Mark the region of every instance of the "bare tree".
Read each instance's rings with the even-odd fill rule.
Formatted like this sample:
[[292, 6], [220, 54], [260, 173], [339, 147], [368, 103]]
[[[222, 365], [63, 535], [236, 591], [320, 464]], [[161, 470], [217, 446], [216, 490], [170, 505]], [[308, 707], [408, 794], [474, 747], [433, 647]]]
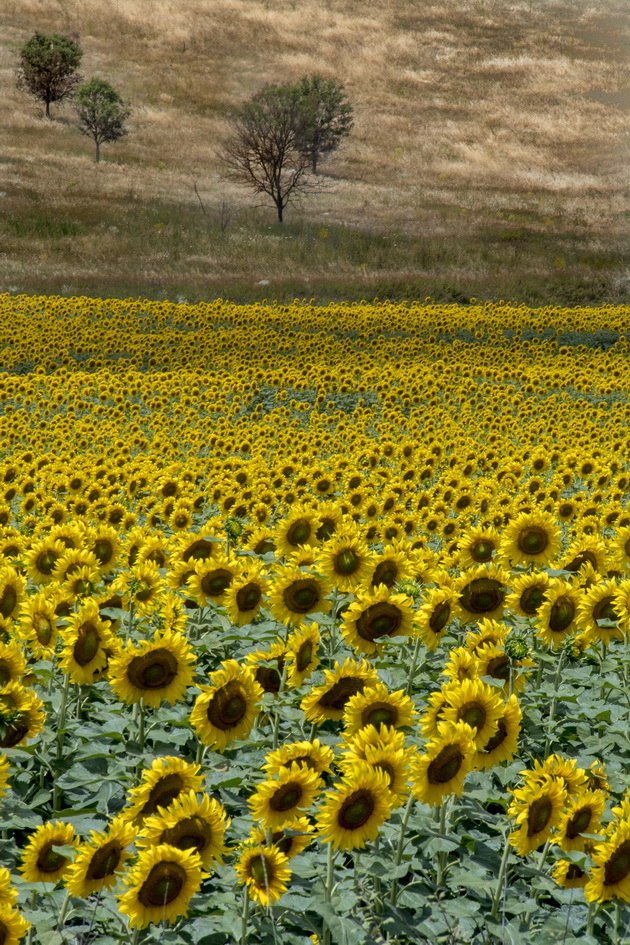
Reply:
[[312, 162], [311, 156], [298, 147], [299, 130], [303, 125], [303, 102], [296, 87], [270, 86], [260, 91], [236, 113], [231, 120], [232, 134], [218, 154], [219, 159], [233, 172], [235, 179], [252, 187], [256, 193], [266, 193], [275, 203], [279, 223], [283, 223], [283, 211], [292, 200], [318, 191], [309, 174]]

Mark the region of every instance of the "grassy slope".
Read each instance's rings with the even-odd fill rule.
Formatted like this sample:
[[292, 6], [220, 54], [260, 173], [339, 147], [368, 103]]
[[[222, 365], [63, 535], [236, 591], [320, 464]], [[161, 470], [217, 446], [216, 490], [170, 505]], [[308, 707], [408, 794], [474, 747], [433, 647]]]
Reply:
[[[627, 301], [630, 291], [627, 194], [630, 14], [625, 0], [470, 0], [372, 0], [371, 4], [349, 0], [107, 0], [4, 0], [0, 14], [0, 93], [4, 104], [0, 169], [0, 289], [150, 297], [319, 298], [407, 297], [517, 299], [531, 303]], [[288, 211], [283, 229], [274, 224], [274, 210], [224, 176], [213, 152], [226, 132], [229, 111], [267, 82], [291, 81], [315, 69], [344, 83], [356, 113], [353, 134], [322, 168], [325, 192]], [[53, 108], [55, 121], [45, 122], [40, 105], [15, 89], [13, 70], [20, 46], [36, 29], [77, 34], [84, 52], [82, 74], [107, 77], [134, 106], [129, 137], [103, 149], [103, 163], [94, 165], [91, 142], [75, 130], [72, 107]]]

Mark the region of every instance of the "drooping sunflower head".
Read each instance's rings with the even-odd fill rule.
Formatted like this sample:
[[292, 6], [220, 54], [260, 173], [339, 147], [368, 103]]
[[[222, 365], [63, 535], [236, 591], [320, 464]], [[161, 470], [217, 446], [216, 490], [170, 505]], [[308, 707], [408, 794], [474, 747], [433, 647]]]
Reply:
[[19, 869], [26, 882], [41, 883], [55, 883], [69, 870], [72, 861], [70, 857], [55, 850], [54, 848], [69, 845], [78, 846], [79, 841], [71, 824], [57, 820], [38, 827], [31, 836], [23, 853]]
[[302, 700], [301, 706], [308, 721], [316, 724], [327, 719], [338, 721], [342, 719], [346, 703], [353, 695], [378, 682], [378, 674], [366, 660], [358, 661], [347, 659], [342, 667], [337, 661], [333, 670], [324, 670], [325, 679], [324, 683], [313, 688]]
[[106, 831], [102, 833], [92, 831], [89, 840], [82, 843], [78, 848], [76, 857], [69, 868], [66, 883], [71, 895], [84, 898], [99, 892], [104, 889], [112, 889], [118, 880], [125, 864], [131, 855], [126, 850], [134, 840], [137, 832], [133, 825], [118, 817], [113, 820]]
[[448, 632], [451, 622], [459, 616], [460, 612], [457, 601], [457, 594], [449, 587], [437, 587], [429, 590], [424, 602], [418, 611], [416, 619], [418, 634], [430, 651], [436, 650], [444, 635]]
[[[313, 827], [307, 817], [296, 817], [271, 833], [271, 844], [289, 859], [304, 851], [311, 844], [313, 837]], [[251, 844], [262, 845], [267, 845], [269, 831], [263, 827], [254, 827], [251, 832], [250, 838]]]
[[461, 682], [466, 679], [473, 679], [479, 677], [479, 663], [477, 658], [465, 647], [455, 647], [449, 651], [449, 659], [445, 664], [442, 673], [452, 682]]
[[521, 774], [528, 785], [538, 783], [547, 778], [551, 778], [557, 782], [562, 790], [569, 797], [575, 796], [587, 787], [588, 781], [585, 769], [579, 767], [575, 759], [570, 759], [558, 754], [551, 754], [541, 762], [535, 759], [533, 768], [524, 770]]
[[321, 639], [319, 629], [316, 623], [312, 623], [299, 627], [288, 636], [287, 643], [287, 684], [290, 688], [302, 685], [305, 680], [309, 678], [320, 662], [318, 652]]
[[371, 655], [378, 651], [378, 647], [389, 638], [409, 635], [414, 625], [413, 600], [404, 594], [393, 593], [384, 585], [380, 585], [372, 592], [359, 592], [357, 598], [349, 607], [345, 613], [341, 628], [341, 634], [348, 645], [353, 647], [360, 654]]
[[276, 694], [280, 691], [284, 667], [286, 659], [286, 646], [279, 638], [276, 643], [272, 643], [266, 650], [258, 649], [246, 655], [246, 663], [254, 672], [256, 680], [265, 693], [269, 692]]
[[518, 741], [522, 719], [522, 714], [517, 697], [513, 693], [502, 707], [502, 713], [497, 722], [497, 730], [477, 752], [475, 759], [475, 767], [484, 770], [494, 767], [504, 761], [512, 759], [518, 748]]
[[289, 768], [295, 763], [314, 771], [319, 775], [330, 771], [334, 756], [334, 750], [317, 739], [311, 741], [303, 741], [286, 744], [267, 754], [262, 769], [270, 777], [280, 773], [283, 768]]

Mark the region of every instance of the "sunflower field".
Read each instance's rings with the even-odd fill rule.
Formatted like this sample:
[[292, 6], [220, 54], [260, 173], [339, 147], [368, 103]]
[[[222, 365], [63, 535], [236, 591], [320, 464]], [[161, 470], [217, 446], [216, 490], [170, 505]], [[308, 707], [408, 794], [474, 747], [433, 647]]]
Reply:
[[357, 303], [238, 306], [222, 300], [193, 306], [145, 301], [0, 295], [0, 944], [304, 945], [629, 943], [630, 939], [630, 397], [628, 307], [530, 309], [513, 304]]

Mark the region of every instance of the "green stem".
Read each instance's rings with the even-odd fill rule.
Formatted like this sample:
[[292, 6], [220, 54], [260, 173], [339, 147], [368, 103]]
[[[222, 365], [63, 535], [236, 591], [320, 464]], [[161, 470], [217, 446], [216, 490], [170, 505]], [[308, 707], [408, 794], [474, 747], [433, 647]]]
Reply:
[[[280, 713], [279, 708], [276, 705], [274, 716], [272, 743], [272, 750], [274, 751], [278, 748]], [[285, 661], [283, 668], [279, 689], [277, 695], [277, 699], [279, 699], [284, 689], [287, 677], [287, 665]]]
[[514, 692], [514, 687], [516, 671], [515, 667], [511, 659], [510, 661], [509, 678], [508, 698], [510, 698]]
[[543, 659], [539, 659], [536, 676], [535, 684], [535, 688], [539, 689], [542, 683], [542, 679], [544, 668], [544, 664], [542, 660]]
[[70, 893], [66, 891], [66, 894], [59, 916], [57, 928], [60, 932], [63, 929], [67, 912], [70, 902]]
[[547, 855], [551, 841], [547, 840], [544, 845], [541, 854], [538, 864], [538, 870], [542, 871]]
[[132, 595], [130, 603], [129, 612], [129, 617], [127, 627], [127, 641], [131, 636], [133, 625], [135, 605], [135, 600]]
[[419, 635], [416, 640], [409, 671], [407, 687], [407, 694], [410, 695], [412, 691], [417, 662], [422, 641]]
[[592, 935], [593, 933], [595, 916], [596, 912], [596, 903], [592, 902], [589, 902], [588, 910], [587, 925], [586, 929], [587, 935]]
[[198, 741], [196, 756], [195, 760], [197, 764], [202, 764], [205, 752], [205, 747], [201, 741]]
[[[438, 890], [443, 887], [448, 855], [446, 851], [439, 851], [438, 856], [438, 861], [437, 882]], [[442, 836], [446, 835], [448, 798], [445, 798], [440, 808], [440, 812], [439, 831]]]
[[140, 753], [144, 754], [145, 738], [145, 709], [144, 700], [141, 698], [139, 705], [138, 734], [138, 740], [140, 748]]
[[[56, 755], [56, 759], [59, 763], [63, 755], [65, 735], [65, 730], [70, 679], [69, 673], [65, 673], [59, 712], [57, 734]], [[57, 783], [56, 776], [53, 788], [53, 809], [55, 812], [60, 809], [61, 791]]]
[[550, 706], [547, 723], [548, 733], [546, 739], [544, 750], [544, 758], [548, 756], [551, 745], [552, 737], [552, 730], [555, 714], [557, 699], [557, 692], [560, 684], [561, 672], [563, 666], [565, 653], [563, 648], [559, 655], [554, 681], [554, 692]]
[[[334, 877], [334, 863], [335, 853], [332, 842], [329, 842], [327, 853], [327, 867], [325, 891], [325, 902], [330, 905], [332, 898], [332, 893]], [[325, 919], [323, 922], [323, 945], [331, 945], [331, 931]]]
[[[33, 941], [35, 932], [34, 926], [32, 924], [29, 929], [27, 940], [27, 945], [33, 945]], [[37, 902], [37, 893], [33, 891], [31, 897], [30, 907], [33, 912], [35, 910]]]
[[497, 884], [491, 907], [491, 915], [494, 919], [497, 917], [499, 905], [503, 894], [504, 881], [506, 877], [507, 866], [510, 848], [509, 837], [509, 830], [505, 838], [504, 848], [500, 866]]
[[[410, 795], [405, 810], [401, 823], [401, 827], [399, 835], [395, 860], [395, 865], [397, 868], [401, 864], [404, 848], [404, 842], [406, 830], [414, 799], [413, 795]], [[392, 905], [396, 905], [397, 900], [399, 883], [397, 877], [395, 877], [392, 884], [390, 899]]]
[[243, 900], [241, 922], [241, 932], [240, 945], [247, 945], [248, 937], [248, 930], [249, 908], [250, 901], [247, 886], [245, 885], [243, 889]]

